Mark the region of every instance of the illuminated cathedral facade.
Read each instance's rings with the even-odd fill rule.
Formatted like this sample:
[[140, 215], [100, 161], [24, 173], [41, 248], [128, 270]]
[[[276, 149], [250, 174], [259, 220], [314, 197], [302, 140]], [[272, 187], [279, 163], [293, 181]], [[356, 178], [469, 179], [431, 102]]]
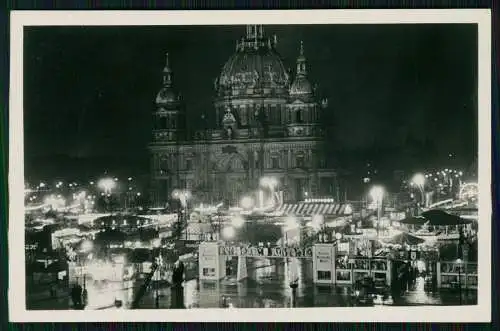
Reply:
[[277, 50], [277, 38], [266, 38], [262, 25], [249, 25], [243, 38], [237, 41], [235, 53], [228, 59], [214, 83], [214, 101], [215, 123], [208, 123], [205, 128], [188, 134], [186, 121], [190, 121], [182, 100], [174, 87], [173, 73], [168, 57], [163, 72], [163, 85], [157, 95], [153, 121], [154, 125], [152, 139], [149, 149], [151, 154], [151, 201], [158, 206], [163, 206], [171, 199], [173, 190], [187, 190], [191, 192], [192, 199], [199, 203], [218, 203], [225, 200], [234, 207], [243, 196], [255, 194], [262, 177], [276, 178], [276, 190], [281, 192], [285, 201], [297, 201], [309, 197], [333, 195], [336, 183], [336, 173], [327, 160], [325, 148], [325, 128], [321, 120], [328, 109], [327, 101], [317, 96], [308, 76], [308, 66], [302, 41], [299, 46], [295, 70], [287, 70]]

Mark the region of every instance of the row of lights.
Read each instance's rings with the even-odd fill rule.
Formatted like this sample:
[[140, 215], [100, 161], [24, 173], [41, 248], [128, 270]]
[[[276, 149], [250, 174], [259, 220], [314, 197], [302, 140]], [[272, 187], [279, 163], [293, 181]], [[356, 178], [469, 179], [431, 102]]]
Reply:
[[458, 170], [450, 169], [446, 168], [446, 169], [439, 171], [438, 171], [434, 173], [430, 173], [425, 175], [425, 178], [431, 178], [434, 176], [451, 176], [453, 175], [458, 178], [459, 176], [460, 178], [463, 174], [463, 172]]
[[334, 201], [334, 199], [332, 198], [321, 198], [317, 199], [305, 199], [304, 202], [307, 203], [333, 203]]
[[[78, 183], [74, 182], [70, 182], [69, 184], [68, 182], [68, 187], [72, 188], [74, 187], [78, 187], [79, 185]], [[44, 183], [43, 181], [38, 184], [37, 188], [44, 188], [48, 186], [45, 182]], [[64, 182], [62, 181], [58, 181], [55, 186], [57, 187], [55, 188], [60, 188], [64, 186]], [[89, 181], [90, 186], [91, 185], [95, 185], [97, 183], [94, 181]], [[116, 182], [119, 180], [117, 177], [110, 179]], [[127, 180], [129, 182], [133, 180], [133, 177], [128, 177]]]

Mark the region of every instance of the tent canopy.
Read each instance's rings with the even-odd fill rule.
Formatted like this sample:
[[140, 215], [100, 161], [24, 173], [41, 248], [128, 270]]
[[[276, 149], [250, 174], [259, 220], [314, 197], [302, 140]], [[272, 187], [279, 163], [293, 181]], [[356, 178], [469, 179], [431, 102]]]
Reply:
[[387, 244], [400, 245], [416, 245], [421, 244], [425, 242], [425, 240], [405, 232], [402, 232], [402, 233], [394, 235], [393, 237], [383, 240], [383, 242]]
[[423, 225], [428, 222], [430, 221], [424, 217], [420, 216], [415, 216], [417, 217], [409, 217], [399, 221], [399, 223], [403, 224], [414, 225]]
[[431, 210], [424, 212], [421, 216], [428, 220], [430, 225], [443, 226], [448, 226], [468, 224], [472, 223], [472, 220], [465, 219], [458, 216], [453, 215], [441, 210], [435, 209], [437, 210]]

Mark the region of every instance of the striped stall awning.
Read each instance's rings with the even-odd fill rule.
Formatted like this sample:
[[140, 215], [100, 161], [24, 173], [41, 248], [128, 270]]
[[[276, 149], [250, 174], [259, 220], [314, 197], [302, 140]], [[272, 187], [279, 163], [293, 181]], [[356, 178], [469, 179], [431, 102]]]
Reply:
[[346, 204], [324, 203], [308, 203], [288, 204], [284, 203], [281, 207], [279, 211], [285, 214], [302, 215], [343, 215], [346, 207]]

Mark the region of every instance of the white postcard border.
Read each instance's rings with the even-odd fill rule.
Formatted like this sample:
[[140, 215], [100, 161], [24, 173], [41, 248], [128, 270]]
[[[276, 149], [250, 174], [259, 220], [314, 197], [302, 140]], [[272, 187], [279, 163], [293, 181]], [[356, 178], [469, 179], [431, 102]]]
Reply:
[[[487, 322], [491, 321], [491, 187], [491, 11], [484, 9], [395, 10], [344, 10], [240, 11], [11, 11], [11, 52], [9, 134], [9, 291], [9, 319], [13, 322], [71, 322], [110, 321], [133, 322], [171, 321], [191, 321], [210, 322], [214, 321], [327, 322], [371, 322]], [[177, 25], [312, 24], [383, 24], [438, 23], [476, 23], [478, 27], [478, 95], [479, 154], [478, 161], [479, 195], [479, 219], [481, 223], [479, 231], [478, 304], [474, 306], [465, 306], [359, 307], [303, 308], [283, 309], [197, 309], [175, 310], [121, 310], [89, 311], [61, 310], [53, 311], [25, 310], [24, 219], [23, 85], [23, 26], [77, 26], [81, 25], [104, 26]]]

